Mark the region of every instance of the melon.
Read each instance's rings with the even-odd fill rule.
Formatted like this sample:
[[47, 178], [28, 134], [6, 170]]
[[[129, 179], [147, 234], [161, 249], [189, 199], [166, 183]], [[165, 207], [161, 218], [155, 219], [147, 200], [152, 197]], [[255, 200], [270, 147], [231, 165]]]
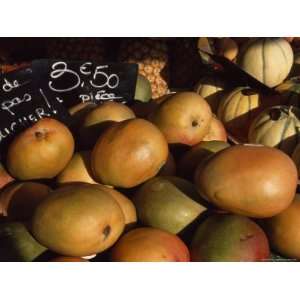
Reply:
[[283, 38], [258, 38], [256, 39], [251, 39], [241, 51], [237, 59], [238, 65], [245, 71], [255, 78], [269, 87], [274, 87], [284, 81], [287, 77], [293, 65], [293, 51], [289, 43]]
[[253, 122], [249, 130], [249, 142], [252, 143], [260, 144], [271, 147], [275, 147], [283, 151], [289, 155], [291, 155], [299, 142], [300, 142], [300, 109], [295, 107], [281, 106], [277, 106], [264, 110]]
[[298, 107], [300, 107], [300, 77], [295, 77], [288, 80], [276, 87], [276, 91], [278, 91], [281, 95], [286, 105], [290, 105]]
[[223, 92], [225, 88], [225, 83], [223, 82], [219, 79], [214, 76], [208, 77], [208, 76], [200, 79], [194, 89], [196, 93], [203, 97], [208, 103], [210, 105], [212, 112], [216, 113], [218, 108], [219, 103], [224, 92]]
[[228, 132], [236, 138], [241, 142], [247, 142], [248, 131], [251, 123], [256, 116], [265, 108], [272, 105], [279, 104], [279, 98], [275, 96], [273, 97], [264, 97], [259, 93], [251, 88], [245, 87], [238, 87], [223, 97], [218, 108], [218, 112], [217, 115], [219, 119], [223, 124]]

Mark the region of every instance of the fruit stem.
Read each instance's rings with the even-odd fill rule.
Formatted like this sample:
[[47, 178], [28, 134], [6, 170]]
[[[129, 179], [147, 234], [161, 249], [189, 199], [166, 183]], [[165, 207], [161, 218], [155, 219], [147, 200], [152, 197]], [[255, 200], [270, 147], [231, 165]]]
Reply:
[[44, 133], [40, 131], [36, 131], [38, 132], [35, 132], [35, 137], [38, 139], [42, 139], [44, 137]]

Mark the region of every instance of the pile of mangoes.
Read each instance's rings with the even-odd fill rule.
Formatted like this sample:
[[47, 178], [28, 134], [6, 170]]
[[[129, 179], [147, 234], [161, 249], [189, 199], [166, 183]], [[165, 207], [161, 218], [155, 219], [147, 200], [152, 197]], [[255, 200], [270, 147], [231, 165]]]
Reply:
[[10, 144], [0, 169], [0, 261], [107, 261], [122, 262], [169, 261], [173, 262], [194, 261], [253, 261], [300, 260], [300, 197], [297, 192], [300, 163], [300, 118], [299, 105], [300, 85], [293, 58], [293, 50], [286, 38], [262, 38], [247, 40], [233, 59], [242, 69], [274, 90], [274, 95], [266, 95], [250, 86], [229, 86], [216, 75], [201, 77], [194, 90], [172, 92], [152, 100], [150, 82], [140, 74], [137, 83], [135, 101], [128, 105], [111, 101], [102, 104], [84, 103], [69, 108], [73, 124], [69, 127], [54, 119], [44, 118], [16, 136]]

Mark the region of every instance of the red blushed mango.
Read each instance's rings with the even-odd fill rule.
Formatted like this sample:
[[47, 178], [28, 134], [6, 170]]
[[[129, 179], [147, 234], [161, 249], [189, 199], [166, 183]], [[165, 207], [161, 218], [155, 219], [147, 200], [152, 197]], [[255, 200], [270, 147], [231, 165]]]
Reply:
[[196, 231], [190, 247], [191, 257], [191, 261], [224, 262], [254, 262], [267, 260], [270, 254], [268, 240], [263, 230], [253, 221], [246, 217], [229, 214], [217, 214], [208, 217], [206, 220], [201, 223]]
[[144, 227], [146, 228], [141, 228], [135, 229], [125, 234], [114, 246], [111, 253], [112, 261], [119, 262], [186, 262], [190, 260], [189, 252], [187, 247], [180, 238], [173, 234], [157, 229]]
[[275, 216], [287, 208], [292, 202], [295, 196], [298, 179], [297, 169], [291, 158], [283, 152], [277, 149], [258, 145], [237, 145], [225, 149], [217, 153], [207, 160], [204, 166], [199, 165], [195, 172], [195, 183], [201, 195], [207, 200], [223, 210], [238, 214], [256, 218], [265, 218]]
[[214, 117], [213, 116], [208, 132], [203, 139], [203, 141], [222, 141], [227, 142], [227, 134], [224, 126], [221, 121]]
[[209, 105], [201, 96], [193, 92], [180, 92], [182, 93], [177, 93], [171, 96], [161, 103], [151, 116], [150, 119], [164, 134], [169, 144], [179, 143], [189, 145], [194, 145], [200, 142], [208, 132], [212, 117], [212, 113]]
[[163, 135], [155, 125], [148, 121], [141, 119], [133, 119], [120, 122], [113, 125], [101, 135], [92, 151], [91, 160], [91, 164], [92, 170], [95, 180], [104, 184], [117, 187], [128, 188], [136, 186], [155, 176], [167, 160], [168, 154], [168, 145]]

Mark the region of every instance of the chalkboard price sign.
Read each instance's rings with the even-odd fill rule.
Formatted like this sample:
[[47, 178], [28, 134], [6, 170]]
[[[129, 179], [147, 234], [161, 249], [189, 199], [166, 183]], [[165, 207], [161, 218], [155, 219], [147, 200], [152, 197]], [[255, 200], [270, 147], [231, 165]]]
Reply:
[[38, 86], [42, 87], [45, 92], [53, 95], [67, 107], [71, 106], [78, 103], [92, 102], [97, 104], [107, 101], [115, 101], [123, 103], [127, 103], [133, 100], [137, 78], [138, 68], [137, 64], [118, 63], [98, 64], [94, 62], [73, 61], [53, 60], [37, 60], [32, 63], [34, 74], [38, 74]]
[[0, 139], [1, 151], [3, 145], [9, 142], [14, 136], [40, 119], [46, 117], [54, 118], [68, 125], [72, 123], [68, 112], [68, 108], [79, 103], [92, 102], [97, 104], [107, 101], [117, 101], [123, 103], [127, 103], [133, 100], [134, 96], [137, 78], [138, 68], [137, 64], [120, 64], [116, 63], [106, 64], [98, 64], [94, 62], [51, 60], [42, 59], [33, 61], [29, 67], [1, 75], [0, 78]]
[[65, 123], [69, 124], [69, 115], [67, 109], [60, 104], [53, 103], [52, 99], [47, 98], [42, 88], [36, 88], [33, 71], [31, 67], [5, 74], [0, 76], [0, 145], [5, 144], [5, 142], [9, 142], [11, 138], [40, 119], [46, 117], [50, 117], [55, 118]]

